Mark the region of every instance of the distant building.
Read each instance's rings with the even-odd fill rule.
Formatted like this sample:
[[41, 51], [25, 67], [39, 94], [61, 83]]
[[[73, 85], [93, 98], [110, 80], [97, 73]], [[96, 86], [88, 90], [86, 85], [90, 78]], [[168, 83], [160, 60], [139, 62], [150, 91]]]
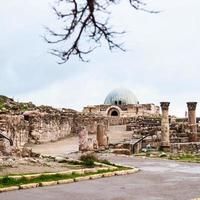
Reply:
[[102, 114], [103, 116], [114, 117], [127, 117], [148, 116], [157, 116], [161, 113], [159, 107], [152, 103], [146, 104], [139, 104], [139, 102], [137, 98], [130, 90], [120, 88], [122, 89], [116, 89], [110, 92], [107, 96], [104, 102], [104, 104], [84, 107], [83, 112], [85, 113], [89, 113]]

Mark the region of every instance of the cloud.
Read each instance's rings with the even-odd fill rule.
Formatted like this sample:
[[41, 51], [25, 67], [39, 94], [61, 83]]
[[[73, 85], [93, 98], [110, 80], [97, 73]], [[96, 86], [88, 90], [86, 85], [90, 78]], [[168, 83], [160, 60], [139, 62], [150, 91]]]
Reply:
[[[113, 14], [111, 19], [114, 26], [128, 32], [121, 38], [125, 43], [128, 51], [124, 53], [119, 51], [109, 52], [105, 46], [90, 55], [91, 63], [82, 63], [75, 59], [61, 66], [56, 63], [56, 59], [47, 53], [49, 46], [41, 39], [40, 35], [44, 33], [43, 25], [58, 27], [57, 22], [51, 11], [49, 4], [54, 1], [45, 0], [41, 1], [37, 0], [13, 0], [2, 3], [0, 9], [0, 22], [2, 30], [0, 37], [1, 46], [0, 51], [1, 72], [0, 75], [0, 93], [25, 101], [32, 101], [38, 104], [45, 104], [52, 105], [56, 107], [69, 107], [81, 110], [83, 106], [103, 103], [105, 96], [113, 89], [121, 86], [131, 89], [142, 103], [147, 103], [149, 102], [159, 104], [160, 101], [171, 101], [170, 112], [183, 117], [186, 109], [186, 101], [198, 101], [200, 95], [199, 91], [200, 83], [198, 79], [200, 61], [199, 57], [200, 47], [200, 33], [199, 8], [200, 4], [199, 0], [170, 0], [166, 1], [154, 0], [148, 0], [147, 2], [150, 9], [156, 9], [164, 11], [159, 14], [151, 14], [140, 11], [136, 11], [128, 6], [128, 1], [122, 1], [122, 3], [112, 8]], [[27, 9], [22, 9], [25, 4]]]

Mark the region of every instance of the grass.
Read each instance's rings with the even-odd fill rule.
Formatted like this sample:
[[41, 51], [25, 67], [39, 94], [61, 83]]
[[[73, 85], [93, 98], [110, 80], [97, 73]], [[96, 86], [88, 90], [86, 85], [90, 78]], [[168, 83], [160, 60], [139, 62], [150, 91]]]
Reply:
[[106, 159], [102, 159], [104, 160], [98, 158], [95, 154], [91, 153], [93, 154], [89, 154], [83, 155], [81, 156], [80, 159], [83, 163], [82, 164], [87, 167], [95, 167], [95, 162], [96, 162], [112, 166], [116, 166], [107, 160]]
[[57, 174], [59, 173], [53, 174], [46, 174], [44, 173], [38, 177], [29, 178], [23, 177], [24, 176], [22, 175], [27, 175], [32, 174], [15, 174], [15, 176], [22, 176], [22, 178], [17, 179], [13, 177], [9, 176], [6, 176], [0, 177], [0, 188], [23, 185], [23, 184], [38, 183], [45, 182], [62, 180], [67, 179], [75, 179], [75, 178], [87, 176], [92, 175], [105, 173], [118, 171], [132, 169], [127, 167], [116, 165], [111, 163], [107, 160], [103, 160], [96, 158], [98, 157], [94, 154], [85, 154], [80, 157], [80, 161], [64, 161], [60, 163], [71, 165], [73, 165], [77, 167], [82, 166], [89, 168], [92, 168], [96, 166], [95, 162], [103, 163], [104, 164], [117, 167], [118, 168], [113, 169], [109, 169], [105, 170], [106, 169], [100, 169], [96, 172], [86, 172], [83, 174], [81, 174], [74, 172], [71, 174]]
[[5, 108], [5, 107], [4, 103], [0, 102], [0, 110], [6, 109]]
[[83, 163], [84, 166], [91, 168], [95, 167], [95, 162], [99, 161], [97, 160], [99, 159], [95, 156], [97, 155], [91, 154], [85, 154], [87, 155], [82, 155], [80, 158], [80, 159]]
[[177, 160], [181, 161], [190, 162], [200, 163], [200, 155], [198, 154], [181, 154], [177, 155], [170, 155], [169, 158], [171, 160]]
[[180, 161], [187, 162], [200, 163], [200, 154], [190, 153], [183, 153], [175, 154], [165, 153], [165, 155], [162, 151], [158, 151], [158, 155], [152, 153], [152, 152], [141, 153], [134, 155], [137, 156], [144, 156], [149, 157], [153, 156], [153, 158], [163, 158], [171, 160], [175, 160]]
[[98, 170], [98, 172], [94, 173], [90, 172], [83, 174], [78, 174], [74, 173], [70, 174], [62, 174], [46, 175], [44, 174], [36, 178], [28, 179], [24, 177], [23, 177], [19, 179], [15, 179], [11, 177], [5, 176], [7, 177], [2, 177], [0, 180], [0, 188], [8, 187], [13, 186], [18, 186], [23, 184], [38, 183], [42, 182], [55, 181], [67, 179], [73, 179], [79, 177], [83, 177], [85, 176], [99, 174], [111, 172], [125, 170], [130, 169], [132, 168], [122, 167], [124, 166], [120, 166], [116, 169], [102, 170]]

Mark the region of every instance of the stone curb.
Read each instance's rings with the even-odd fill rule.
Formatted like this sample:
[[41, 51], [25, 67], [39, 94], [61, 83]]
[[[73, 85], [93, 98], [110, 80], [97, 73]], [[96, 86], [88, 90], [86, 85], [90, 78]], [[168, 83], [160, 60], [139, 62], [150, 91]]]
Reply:
[[[29, 175], [24, 175], [20, 177], [23, 177], [29, 180], [35, 178], [39, 178], [37, 177], [41, 176], [41, 174], [33, 174]], [[12, 175], [11, 177], [13, 178]]]
[[71, 171], [66, 171], [58, 172], [55, 174], [64, 175], [71, 175], [73, 172], [73, 170], [69, 170]]
[[64, 184], [73, 183], [74, 181], [74, 179], [63, 179], [65, 180], [60, 180], [56, 182], [59, 184]]
[[91, 172], [95, 173], [99, 170], [107, 170], [110, 168], [106, 167], [108, 168], [104, 167], [105, 168], [101, 167], [103, 168], [97, 168], [93, 169], [89, 168], [77, 170], [72, 170], [59, 172], [43, 173], [38, 174], [24, 175], [14, 176], [16, 175], [12, 176], [7, 176], [10, 178], [16, 179], [17, 180], [24, 177], [30, 180], [31, 179], [40, 177], [42, 175], [54, 175], [58, 174], [63, 175], [71, 175], [73, 173], [80, 175], [83, 175], [85, 173], [93, 173]]
[[90, 176], [86, 176], [82, 177], [78, 177], [74, 179], [75, 182], [87, 180], [91, 179], [90, 178]]
[[85, 168], [84, 173], [97, 173], [99, 169], [94, 169], [96, 168], [92, 169], [86, 169]]
[[93, 175], [90, 175], [90, 178], [91, 180], [96, 179], [102, 178], [103, 175], [101, 174], [97, 174]]
[[[110, 172], [98, 174], [91, 175], [87, 176], [79, 177], [72, 179], [65, 179], [56, 181], [52, 181], [36, 183], [24, 184], [19, 186], [15, 186], [4, 188], [0, 188], [0, 193], [5, 192], [17, 190], [22, 189], [27, 189], [39, 187], [51, 186], [59, 184], [65, 184], [82, 181], [87, 180], [92, 180], [101, 178], [105, 177], [109, 177], [122, 175], [126, 175], [138, 172], [140, 170], [137, 168], [133, 168], [128, 170], [123, 170], [114, 172]], [[78, 174], [82, 175], [86, 171], [86, 173], [91, 172], [95, 169], [84, 169], [86, 170], [76, 170], [75, 169], [75, 173]], [[65, 174], [65, 172], [58, 172], [56, 173], [44, 173], [47, 174], [53, 175], [56, 174]], [[95, 168], [96, 172], [99, 170], [107, 170], [111, 168], [98, 168], [100, 169], [96, 169]], [[41, 174], [35, 174], [38, 176], [43, 175]], [[200, 198], [196, 199], [192, 199], [195, 200], [200, 200]], [[17, 176], [16, 176], [17, 178], [19, 177]], [[70, 171], [65, 171], [68, 172]], [[20, 176], [23, 177], [25, 176]], [[26, 176], [28, 176], [27, 174]], [[30, 176], [32, 176], [31, 174]]]
[[39, 186], [43, 187], [46, 186], [50, 186], [57, 185], [58, 181], [50, 181], [48, 182], [41, 182], [40, 181]]
[[5, 192], [7, 192], [17, 190], [19, 189], [19, 186], [11, 186], [13, 187], [1, 188], [0, 189], [0, 193]]
[[104, 173], [103, 172], [102, 177], [108, 177], [115, 176], [115, 172], [106, 172], [108, 173]]
[[19, 188], [20, 189], [27, 189], [39, 187], [39, 183], [31, 183], [29, 184], [20, 185]]
[[116, 171], [115, 174], [116, 175], [118, 176], [123, 175], [127, 175], [127, 172], [125, 171]]
[[126, 170], [127, 174], [132, 174], [137, 172], [140, 171], [138, 168], [132, 168], [134, 169]]
[[[63, 175], [64, 174], [69, 175], [73, 173], [77, 174], [82, 175], [85, 173], [89, 173], [91, 172], [95, 173], [99, 170], [113, 170], [117, 169], [117, 167], [108, 165], [103, 163], [95, 162], [95, 163], [98, 167], [94, 169], [87, 168], [85, 169], [74, 170], [59, 172], [40, 173], [36, 174], [24, 175], [20, 175], [8, 176], [9, 178], [13, 178], [17, 180], [24, 177], [30, 180], [31, 179], [39, 177], [42, 175], [54, 175], [59, 174]], [[76, 160], [74, 161], [78, 161], [78, 162], [80, 161]], [[130, 167], [129, 165], [128, 167]]]

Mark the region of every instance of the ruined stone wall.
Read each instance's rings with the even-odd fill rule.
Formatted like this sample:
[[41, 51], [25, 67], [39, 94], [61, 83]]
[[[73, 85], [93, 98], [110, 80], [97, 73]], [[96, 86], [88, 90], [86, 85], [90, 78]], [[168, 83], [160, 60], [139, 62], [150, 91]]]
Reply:
[[45, 115], [30, 116], [27, 120], [29, 123], [29, 142], [36, 143], [43, 143], [52, 141], [56, 141], [60, 139], [62, 139], [69, 135], [71, 133], [72, 121], [67, 117], [63, 116], [59, 114], [43, 114]]
[[171, 152], [174, 153], [200, 153], [200, 142], [190, 142], [188, 143], [172, 143], [171, 146]]
[[[12, 139], [14, 147], [19, 148], [23, 146], [27, 143], [28, 143], [29, 137], [29, 123], [26, 121], [25, 121], [23, 116], [21, 115], [11, 115], [3, 114], [1, 115], [0, 116], [0, 131], [8, 137]], [[9, 152], [11, 149], [9, 141], [4, 139], [1, 139], [0, 142], [0, 151], [2, 151]]]
[[74, 115], [72, 117], [73, 122], [72, 125], [71, 133], [75, 134], [79, 134], [78, 133], [81, 128], [82, 127], [86, 127], [89, 134], [96, 134], [97, 132], [97, 126], [99, 123], [103, 123], [107, 128], [108, 126], [108, 120], [107, 118], [100, 115], [96, 115], [91, 113], [86, 114], [84, 113], [74, 113]]
[[[48, 107], [37, 107], [37, 109], [30, 111], [26, 111], [21, 114], [0, 114], [0, 128], [1, 132], [5, 134], [5, 135], [13, 140], [14, 144], [13, 148], [19, 148], [23, 147], [26, 143], [44, 143], [54, 141], [65, 138], [71, 134], [78, 134], [81, 127], [85, 127], [89, 133], [97, 134], [97, 124], [102, 123], [108, 126], [108, 121], [104, 117], [92, 114], [85, 114], [77, 112], [72, 110], [66, 109], [61, 110], [55, 109]], [[0, 139], [0, 151], [10, 148], [9, 142], [5, 139]]]

